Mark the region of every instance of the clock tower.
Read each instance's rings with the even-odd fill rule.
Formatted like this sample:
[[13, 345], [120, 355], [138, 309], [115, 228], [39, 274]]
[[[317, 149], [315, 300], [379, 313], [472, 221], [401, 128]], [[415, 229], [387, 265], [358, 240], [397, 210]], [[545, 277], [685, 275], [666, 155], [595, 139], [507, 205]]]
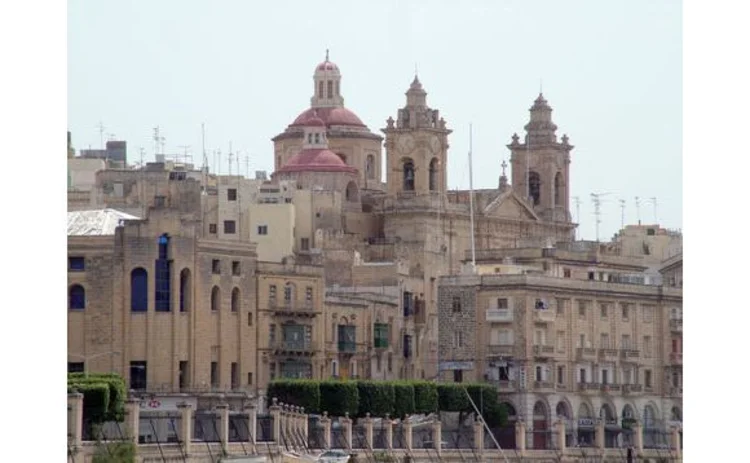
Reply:
[[426, 93], [416, 75], [406, 94], [407, 100], [406, 106], [398, 111], [397, 121], [389, 117], [386, 128], [382, 129], [385, 135], [385, 141], [387, 164], [387, 186], [389, 195], [419, 195], [445, 193], [447, 186], [446, 166], [448, 145], [447, 137], [451, 132], [437, 110], [426, 106]]

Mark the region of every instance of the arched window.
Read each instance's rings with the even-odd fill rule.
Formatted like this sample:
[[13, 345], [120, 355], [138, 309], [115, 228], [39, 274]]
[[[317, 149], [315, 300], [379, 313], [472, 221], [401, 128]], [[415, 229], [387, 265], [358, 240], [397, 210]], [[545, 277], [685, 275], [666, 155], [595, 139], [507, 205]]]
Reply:
[[345, 192], [345, 199], [350, 202], [355, 202], [359, 201], [359, 197], [356, 184], [353, 181], [348, 183]]
[[438, 158], [433, 158], [429, 165], [429, 188], [431, 192], [437, 190], [438, 165]]
[[563, 184], [562, 175], [559, 171], [555, 176], [554, 183], [554, 204], [557, 206], [561, 206], [563, 201]]
[[191, 308], [192, 287], [191, 274], [189, 269], [186, 268], [181, 271], [180, 276], [180, 312], [189, 312]]
[[368, 155], [366, 159], [365, 170], [367, 179], [371, 179], [375, 177], [374, 158], [374, 156], [372, 155]]
[[336, 93], [335, 91], [336, 96], [340, 96], [340, 82], [338, 81], [336, 81], [335, 87], [336, 89]]
[[318, 90], [318, 94], [319, 98], [323, 98], [324, 96], [324, 85], [323, 81], [319, 81]]
[[171, 262], [168, 258], [169, 244], [170, 240], [168, 234], [164, 234], [159, 237], [158, 244], [159, 249], [158, 254], [158, 258], [155, 265], [155, 310], [158, 312], [169, 312], [171, 309]]
[[332, 98], [333, 96], [333, 81], [329, 81], [331, 80], [327, 81], [327, 98]]
[[540, 196], [541, 182], [540, 177], [538, 173], [533, 171], [529, 173], [529, 195], [533, 200], [533, 205], [538, 205], [540, 202]]
[[320, 142], [320, 137], [319, 133], [316, 133], [314, 134], [315, 144], [319, 144]]
[[131, 270], [131, 311], [136, 312], [145, 312], [148, 308], [148, 275], [146, 270], [141, 267]]
[[221, 303], [220, 298], [220, 290], [217, 285], [212, 288], [210, 305], [211, 307], [211, 311], [219, 311]]
[[284, 290], [284, 300], [285, 304], [289, 305], [290, 304], [295, 300], [295, 289], [294, 284], [290, 283], [286, 283]]
[[403, 191], [414, 191], [415, 187], [415, 173], [414, 164], [412, 160], [408, 159], [403, 164]]
[[85, 290], [82, 285], [75, 284], [70, 287], [69, 292], [69, 309], [74, 310], [81, 310], [85, 309], [86, 302], [85, 297]]
[[558, 417], [571, 418], [568, 407], [566, 403], [562, 401], [559, 401], [556, 407], [556, 414]]
[[646, 405], [644, 409], [643, 419], [643, 423], [645, 428], [650, 428], [654, 427], [655, 423], [655, 411], [651, 405]]
[[239, 289], [235, 287], [232, 292], [231, 299], [231, 312], [237, 312], [239, 311], [240, 303], [240, 293]]

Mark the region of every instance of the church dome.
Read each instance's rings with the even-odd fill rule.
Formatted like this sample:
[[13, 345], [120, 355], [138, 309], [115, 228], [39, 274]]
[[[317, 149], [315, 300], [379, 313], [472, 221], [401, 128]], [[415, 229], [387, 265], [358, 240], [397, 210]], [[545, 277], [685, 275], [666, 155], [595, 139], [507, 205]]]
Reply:
[[333, 152], [327, 149], [304, 149], [289, 160], [277, 173], [300, 172], [350, 172], [355, 173], [356, 169], [348, 165], [337, 155]]
[[310, 108], [302, 112], [289, 127], [296, 127], [309, 126], [311, 120], [316, 119], [322, 120], [327, 127], [336, 126], [344, 126], [367, 127], [356, 114], [344, 107], [319, 107], [317, 108]]
[[325, 61], [321, 63], [316, 67], [316, 71], [330, 71], [339, 72], [339, 68], [338, 67], [335, 63], [331, 62], [327, 59]]

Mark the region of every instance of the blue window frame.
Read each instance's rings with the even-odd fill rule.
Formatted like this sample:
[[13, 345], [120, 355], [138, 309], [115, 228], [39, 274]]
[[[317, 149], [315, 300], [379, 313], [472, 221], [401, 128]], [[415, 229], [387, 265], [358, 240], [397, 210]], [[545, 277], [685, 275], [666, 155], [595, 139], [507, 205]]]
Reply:
[[68, 259], [68, 271], [85, 271], [85, 258], [81, 256], [69, 256]]
[[75, 284], [70, 287], [69, 292], [69, 308], [72, 310], [81, 310], [85, 309], [86, 301], [84, 288], [80, 284]]
[[148, 278], [147, 271], [140, 267], [131, 271], [131, 311], [136, 312], [146, 312], [148, 309]]

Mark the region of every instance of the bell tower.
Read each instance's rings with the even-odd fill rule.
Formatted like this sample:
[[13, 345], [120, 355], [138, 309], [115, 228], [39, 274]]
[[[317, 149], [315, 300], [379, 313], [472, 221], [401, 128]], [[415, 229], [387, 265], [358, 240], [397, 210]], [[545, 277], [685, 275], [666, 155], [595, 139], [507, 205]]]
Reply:
[[571, 222], [571, 217], [569, 204], [570, 184], [569, 168], [570, 162], [570, 151], [574, 148], [569, 143], [568, 135], [563, 135], [559, 143], [556, 134], [557, 126], [553, 123], [551, 117], [552, 109], [541, 92], [530, 109], [530, 121], [525, 125], [526, 135], [524, 142], [520, 144], [518, 135], [513, 133], [512, 142], [507, 146], [511, 152], [512, 184], [513, 191], [520, 196], [527, 199], [537, 213], [545, 220], [564, 222]]
[[407, 100], [405, 107], [398, 110], [397, 119], [388, 118], [386, 128], [384, 128], [387, 165], [387, 186], [389, 195], [408, 194], [416, 195], [445, 193], [447, 186], [447, 164], [448, 136], [452, 131], [446, 128], [446, 123], [437, 110], [426, 106], [426, 94], [416, 74], [406, 94]]
[[313, 77], [314, 83], [314, 92], [311, 98], [311, 108], [337, 107], [344, 107], [344, 100], [340, 92], [341, 74], [338, 66], [329, 60], [329, 53], [327, 49], [325, 61], [321, 63], [317, 66]]

